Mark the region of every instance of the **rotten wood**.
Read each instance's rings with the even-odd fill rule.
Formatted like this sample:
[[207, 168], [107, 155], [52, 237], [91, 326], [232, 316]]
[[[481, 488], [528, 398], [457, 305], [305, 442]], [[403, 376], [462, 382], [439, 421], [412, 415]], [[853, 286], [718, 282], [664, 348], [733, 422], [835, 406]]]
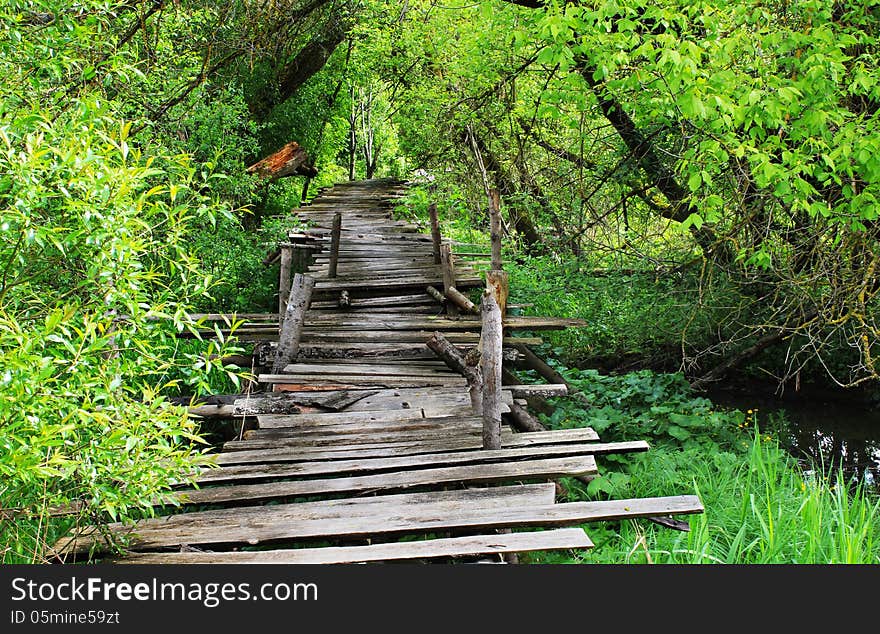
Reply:
[[281, 247], [279, 287], [279, 302], [278, 313], [281, 315], [285, 314], [288, 301], [290, 296], [291, 280], [291, 271], [293, 256], [293, 249], [286, 245]]
[[475, 304], [453, 286], [446, 289], [445, 296], [464, 312], [476, 315], [480, 314], [480, 311]]
[[295, 141], [291, 141], [275, 152], [247, 168], [246, 172], [256, 174], [261, 177], [273, 180], [284, 177], [297, 175], [317, 177], [317, 170], [310, 164], [307, 152]]
[[491, 270], [496, 271], [502, 270], [502, 256], [501, 252], [502, 240], [502, 225], [500, 207], [500, 195], [498, 189], [490, 189], [489, 194], [490, 234], [491, 250]]

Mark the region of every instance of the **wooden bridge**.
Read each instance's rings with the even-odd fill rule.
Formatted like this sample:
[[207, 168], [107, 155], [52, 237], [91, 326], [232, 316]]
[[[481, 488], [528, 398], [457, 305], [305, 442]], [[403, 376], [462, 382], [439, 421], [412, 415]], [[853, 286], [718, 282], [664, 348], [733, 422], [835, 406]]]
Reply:
[[[596, 455], [648, 450], [645, 442], [602, 443], [591, 428], [546, 431], [531, 415], [527, 405], [566, 391], [558, 376], [527, 347], [541, 340], [516, 334], [579, 325], [575, 320], [504, 315], [497, 345], [490, 346], [485, 305], [504, 313], [504, 288], [488, 293], [482, 316], [464, 294], [487, 283], [479, 256], [454, 256], [449, 242], [441, 240], [434, 213], [431, 234], [392, 218], [391, 208], [405, 187], [393, 181], [364, 181], [335, 185], [297, 212], [311, 227], [291, 234], [281, 250], [280, 314], [250, 315], [236, 334], [243, 340], [274, 342], [258, 380], [270, 390], [234, 402], [229, 413], [254, 421], [216, 455], [216, 467], [201, 472], [198, 488], [176, 491], [180, 506], [167, 515], [108, 530], [130, 537], [130, 553], [114, 560], [123, 563], [331, 563], [403, 560], [505, 560], [503, 556], [524, 551], [591, 548], [583, 523], [703, 512], [696, 496], [557, 503], [558, 478], [597, 476]], [[69, 558], [102, 547], [101, 532], [86, 528], [59, 541], [55, 551]], [[522, 386], [510, 368], [524, 364], [555, 383]], [[486, 436], [494, 417], [503, 422], [494, 441]], [[482, 356], [473, 353], [483, 338]]]

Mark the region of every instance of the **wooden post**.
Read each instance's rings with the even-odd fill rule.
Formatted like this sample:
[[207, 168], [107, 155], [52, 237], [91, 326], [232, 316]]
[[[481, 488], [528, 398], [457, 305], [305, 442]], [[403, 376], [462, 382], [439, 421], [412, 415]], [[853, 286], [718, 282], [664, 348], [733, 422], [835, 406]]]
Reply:
[[429, 212], [433, 245], [434, 263], [437, 264], [441, 264], [441, 244], [442, 240], [439, 226], [439, 222], [437, 210], [435, 203], [431, 203], [428, 210]]
[[486, 285], [487, 289], [493, 296], [499, 307], [503, 319], [506, 314], [509, 290], [509, 286], [508, 273], [502, 270], [491, 270], [486, 272]]
[[[443, 244], [441, 247], [441, 261], [444, 289], [444, 295], [451, 288], [455, 287], [455, 281], [454, 260], [450, 244]], [[447, 314], [451, 317], [457, 317], [459, 313], [457, 306], [451, 302], [446, 302]]]
[[497, 189], [491, 189], [489, 192], [490, 234], [492, 259], [491, 260], [491, 270], [502, 270], [501, 246], [502, 236], [502, 228], [500, 208], [500, 196]]
[[278, 309], [280, 319], [285, 313], [290, 293], [291, 283], [291, 270], [294, 250], [291, 245], [282, 245], [281, 250], [279, 287], [279, 304]]
[[279, 332], [279, 340], [274, 363], [272, 369], [273, 374], [281, 373], [286, 365], [292, 362], [297, 356], [299, 349], [305, 314], [308, 309], [314, 284], [314, 278], [300, 274], [296, 274], [291, 285], [290, 296]]
[[337, 271], [341, 233], [341, 213], [338, 212], [334, 214], [331, 235], [331, 247], [328, 274], [328, 278], [337, 278]]
[[480, 363], [483, 380], [483, 449], [501, 449], [502, 366], [502, 323], [500, 310], [493, 294], [487, 291], [483, 295], [481, 305], [482, 326], [481, 337], [481, 359]]

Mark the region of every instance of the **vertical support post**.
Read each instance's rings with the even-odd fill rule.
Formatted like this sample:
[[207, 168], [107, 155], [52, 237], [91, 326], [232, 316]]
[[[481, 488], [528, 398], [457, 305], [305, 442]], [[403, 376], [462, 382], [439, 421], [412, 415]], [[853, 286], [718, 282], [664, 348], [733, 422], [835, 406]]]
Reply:
[[432, 202], [428, 208], [430, 219], [432, 240], [433, 244], [434, 263], [438, 265], [441, 264], [441, 247], [442, 239], [439, 226], [439, 221], [436, 204]]
[[481, 337], [482, 348], [480, 362], [483, 385], [483, 435], [483, 449], [501, 449], [502, 364], [502, 345], [503, 341], [501, 313], [492, 293], [486, 291], [483, 295], [481, 305], [482, 326]]
[[507, 305], [509, 293], [509, 285], [508, 272], [501, 270], [491, 270], [486, 272], [486, 285], [487, 291], [491, 293], [499, 307], [503, 320], [506, 314]]
[[491, 248], [491, 270], [502, 270], [501, 244], [502, 238], [502, 228], [500, 206], [500, 196], [497, 189], [490, 189], [489, 194], [490, 232]]
[[291, 285], [290, 296], [280, 328], [278, 345], [272, 369], [273, 374], [281, 373], [286, 365], [292, 362], [298, 354], [305, 315], [310, 303], [311, 296], [315, 281], [312, 277], [300, 274], [296, 274]]
[[337, 278], [337, 271], [341, 233], [341, 223], [342, 221], [340, 212], [336, 212], [333, 218], [333, 222], [331, 232], [331, 247], [328, 274], [328, 278]]
[[[444, 294], [451, 288], [455, 287], [455, 279], [454, 260], [450, 244], [443, 244], [440, 249], [441, 253], [441, 261], [444, 289]], [[446, 306], [448, 315], [452, 317], [457, 317], [459, 313], [458, 307], [452, 302], [447, 302]]]
[[294, 248], [288, 244], [282, 244], [281, 249], [279, 287], [279, 304], [278, 309], [279, 319], [283, 318], [287, 305], [290, 294], [291, 282], [291, 273]]

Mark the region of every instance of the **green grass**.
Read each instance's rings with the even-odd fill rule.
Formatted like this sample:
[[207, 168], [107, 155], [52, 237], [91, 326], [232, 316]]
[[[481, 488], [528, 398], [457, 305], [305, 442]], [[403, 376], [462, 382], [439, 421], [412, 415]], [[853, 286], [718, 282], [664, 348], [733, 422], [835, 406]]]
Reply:
[[[706, 513], [688, 518], [692, 531], [685, 533], [661, 527], [642, 519], [583, 526], [597, 546], [593, 550], [574, 553], [536, 553], [525, 558], [531, 563], [558, 563], [785, 564], [880, 563], [880, 499], [861, 487], [847, 488], [839, 479], [806, 474], [773, 440], [756, 433], [745, 456], [725, 451], [710, 455], [697, 449], [678, 452], [667, 449], [654, 450], [631, 462], [627, 478], [614, 492], [613, 499], [697, 493], [706, 507]], [[588, 494], [571, 486], [571, 499], [586, 499]]]

